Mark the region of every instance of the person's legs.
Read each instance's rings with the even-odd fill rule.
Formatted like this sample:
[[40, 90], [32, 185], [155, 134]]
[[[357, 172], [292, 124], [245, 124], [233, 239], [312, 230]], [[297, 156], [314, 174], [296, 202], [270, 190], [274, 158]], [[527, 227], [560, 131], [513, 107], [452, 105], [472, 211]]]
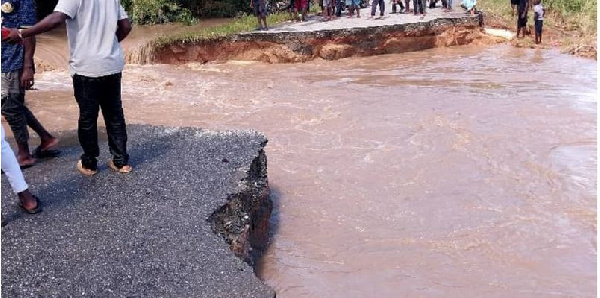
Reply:
[[255, 17], [256, 15], [258, 25], [257, 30], [261, 30], [263, 27], [261, 21], [261, 11], [260, 2], [254, 0], [253, 2], [253, 6], [252, 6]]
[[2, 136], [1, 145], [1, 168], [4, 172], [14, 192], [19, 193], [29, 188], [24, 178], [18, 162], [9, 144], [5, 139], [5, 133], [3, 125], [1, 128], [1, 138]]
[[294, 20], [299, 21], [299, 14], [302, 10], [302, 1], [304, 0], [295, 0], [294, 3]]
[[379, 0], [373, 0], [371, 6], [371, 17], [374, 17], [376, 12], [377, 5]]
[[21, 166], [29, 166], [35, 164], [35, 159], [31, 156], [29, 148], [29, 135], [27, 127], [27, 119], [25, 111], [24, 96], [24, 91], [20, 86], [20, 71], [16, 71], [14, 72], [2, 73], [2, 87], [1, 112], [12, 130], [18, 148], [17, 159]]
[[263, 25], [264, 30], [268, 30], [267, 21], [267, 12], [265, 0], [261, 2], [260, 13], [261, 11], [260, 17], [260, 19], [259, 22], [261, 19], [264, 25], [264, 27]]
[[39, 208], [37, 199], [30, 193], [19, 164], [11, 147], [5, 139], [5, 133], [3, 125], [1, 128], [1, 169], [5, 174], [13, 191], [16, 193], [19, 198], [21, 206], [29, 213], [36, 213], [41, 211], [41, 208]]
[[345, 1], [341, 0], [335, 0], [335, 16], [339, 18], [340, 16], [341, 18], [342, 5], [345, 5]]
[[541, 43], [542, 27], [543, 21], [541, 20], [535, 20], [535, 43], [537, 44]]
[[336, 17], [336, 0], [330, 0], [330, 17], [331, 19], [335, 19]]
[[385, 0], [379, 0], [380, 14], [381, 17], [383, 17], [385, 12]]
[[[297, 11], [295, 9], [295, 5], [294, 0], [291, 0], [290, 4], [288, 8], [290, 16], [290, 20], [292, 21], [296, 20], [297, 16]], [[294, 12], [296, 12], [295, 15], [294, 17]]]
[[413, 5], [414, 15], [418, 15], [419, 11], [419, 0], [413, 0]]
[[78, 135], [80, 144], [84, 152], [81, 156], [81, 161], [84, 168], [94, 171], [97, 170], [97, 158], [99, 154], [97, 131], [97, 121], [99, 109], [99, 97], [103, 91], [104, 86], [99, 86], [98, 78], [91, 78], [79, 75], [73, 75], [74, 96], [79, 106]]
[[26, 105], [24, 107], [24, 111], [28, 126], [37, 133], [41, 140], [40, 149], [43, 151], [47, 150], [54, 146], [58, 143], [58, 139], [51, 135], [36, 118]]
[[330, 15], [330, 12], [331, 0], [323, 0], [322, 18], [324, 20], [328, 20]]
[[296, 0], [302, 2], [302, 21], [306, 21], [307, 14], [308, 10], [308, 0]]
[[103, 87], [100, 100], [100, 104], [105, 122], [108, 138], [108, 143], [110, 151], [113, 157], [113, 163], [118, 168], [129, 165], [129, 157], [126, 146], [127, 142], [127, 137], [126, 124], [123, 111], [121, 97], [121, 73], [107, 76], [101, 78], [101, 83]]

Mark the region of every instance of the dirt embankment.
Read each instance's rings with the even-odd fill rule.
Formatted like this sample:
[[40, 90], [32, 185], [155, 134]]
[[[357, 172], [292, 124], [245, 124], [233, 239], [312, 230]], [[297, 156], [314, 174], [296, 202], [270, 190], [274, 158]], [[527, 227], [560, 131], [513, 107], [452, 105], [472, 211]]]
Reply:
[[153, 63], [180, 64], [190, 62], [204, 62], [233, 60], [254, 61], [273, 63], [288, 63], [309, 61], [318, 58], [330, 60], [356, 56], [363, 56], [414, 51], [440, 47], [470, 44], [488, 44], [502, 41], [486, 35], [481, 30], [479, 17], [460, 17], [440, 18], [425, 22], [361, 28], [352, 28], [303, 32], [264, 32], [248, 33], [193, 42], [176, 41], [166, 45], [156, 46], [151, 43], [127, 54], [128, 63]]
[[[581, 57], [594, 59], [597, 60], [597, 35], [585, 34], [582, 30], [572, 26], [558, 13], [551, 13], [546, 17], [554, 22], [544, 24], [542, 44], [535, 44], [533, 40], [534, 26], [532, 22], [529, 21], [526, 32], [526, 37], [522, 38], [516, 38], [510, 41], [511, 45], [521, 48], [535, 48], [548, 49], [553, 48], [560, 49], [562, 52]], [[486, 27], [509, 30], [516, 33], [516, 20], [510, 20], [506, 17], [493, 12], [486, 14]]]

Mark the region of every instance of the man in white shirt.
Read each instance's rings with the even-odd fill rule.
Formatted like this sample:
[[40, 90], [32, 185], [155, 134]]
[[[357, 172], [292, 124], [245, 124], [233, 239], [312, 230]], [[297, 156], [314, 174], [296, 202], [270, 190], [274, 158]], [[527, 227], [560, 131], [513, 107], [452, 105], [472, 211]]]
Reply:
[[124, 57], [120, 42], [128, 35], [132, 28], [131, 23], [119, 0], [59, 0], [54, 12], [32, 27], [25, 29], [10, 29], [10, 34], [2, 41], [21, 42], [23, 38], [34, 36], [52, 30], [66, 21], [70, 52], [70, 70], [73, 80], [74, 94], [79, 107], [78, 135], [80, 144], [84, 151], [77, 165], [78, 170], [85, 175], [90, 176], [96, 174], [99, 151], [97, 135], [97, 118], [101, 107], [107, 131], [109, 148], [113, 158], [109, 162], [110, 168], [121, 173], [128, 173], [132, 170], [126, 148], [127, 136], [121, 98], [121, 78], [124, 65]]

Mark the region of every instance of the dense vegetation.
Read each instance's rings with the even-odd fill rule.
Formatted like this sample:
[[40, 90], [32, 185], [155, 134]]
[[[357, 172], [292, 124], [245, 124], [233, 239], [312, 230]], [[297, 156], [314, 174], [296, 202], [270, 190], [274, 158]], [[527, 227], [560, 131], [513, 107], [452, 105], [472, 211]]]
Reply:
[[[125, 7], [133, 21], [138, 24], [151, 24], [171, 22], [190, 22], [194, 19], [198, 18], [221, 17], [232, 17], [240, 14], [240, 12], [246, 13], [250, 13], [249, 0], [121, 0], [122, 5]], [[38, 9], [38, 17], [42, 17], [52, 12], [58, 0], [36, 0]]]
[[199, 18], [220, 17], [232, 17], [237, 15], [241, 12], [249, 12], [249, 0], [121, 0], [123, 5], [129, 13], [132, 20], [138, 24], [151, 24], [173, 22], [179, 22], [190, 23], [195, 19]]
[[[547, 17], [545, 21], [548, 25], [563, 28], [570, 31], [579, 31], [582, 35], [595, 36], [597, 31], [597, 0], [541, 0], [546, 10]], [[493, 15], [501, 17], [511, 24], [514, 21], [511, 15], [510, 1], [506, 0], [480, 0], [477, 4], [481, 10], [485, 11]]]

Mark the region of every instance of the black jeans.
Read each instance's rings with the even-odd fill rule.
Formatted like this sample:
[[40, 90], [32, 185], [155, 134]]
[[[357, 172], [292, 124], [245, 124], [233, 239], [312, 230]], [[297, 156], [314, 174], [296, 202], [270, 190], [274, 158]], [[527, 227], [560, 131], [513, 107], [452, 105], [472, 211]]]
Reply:
[[84, 168], [96, 170], [99, 153], [97, 130], [97, 120], [100, 107], [101, 108], [106, 127], [110, 152], [112, 154], [114, 163], [118, 168], [128, 164], [129, 158], [126, 148], [127, 138], [126, 126], [123, 111], [121, 97], [121, 73], [95, 78], [78, 75], [73, 76], [74, 95], [79, 106], [78, 137], [84, 152], [81, 157]]

